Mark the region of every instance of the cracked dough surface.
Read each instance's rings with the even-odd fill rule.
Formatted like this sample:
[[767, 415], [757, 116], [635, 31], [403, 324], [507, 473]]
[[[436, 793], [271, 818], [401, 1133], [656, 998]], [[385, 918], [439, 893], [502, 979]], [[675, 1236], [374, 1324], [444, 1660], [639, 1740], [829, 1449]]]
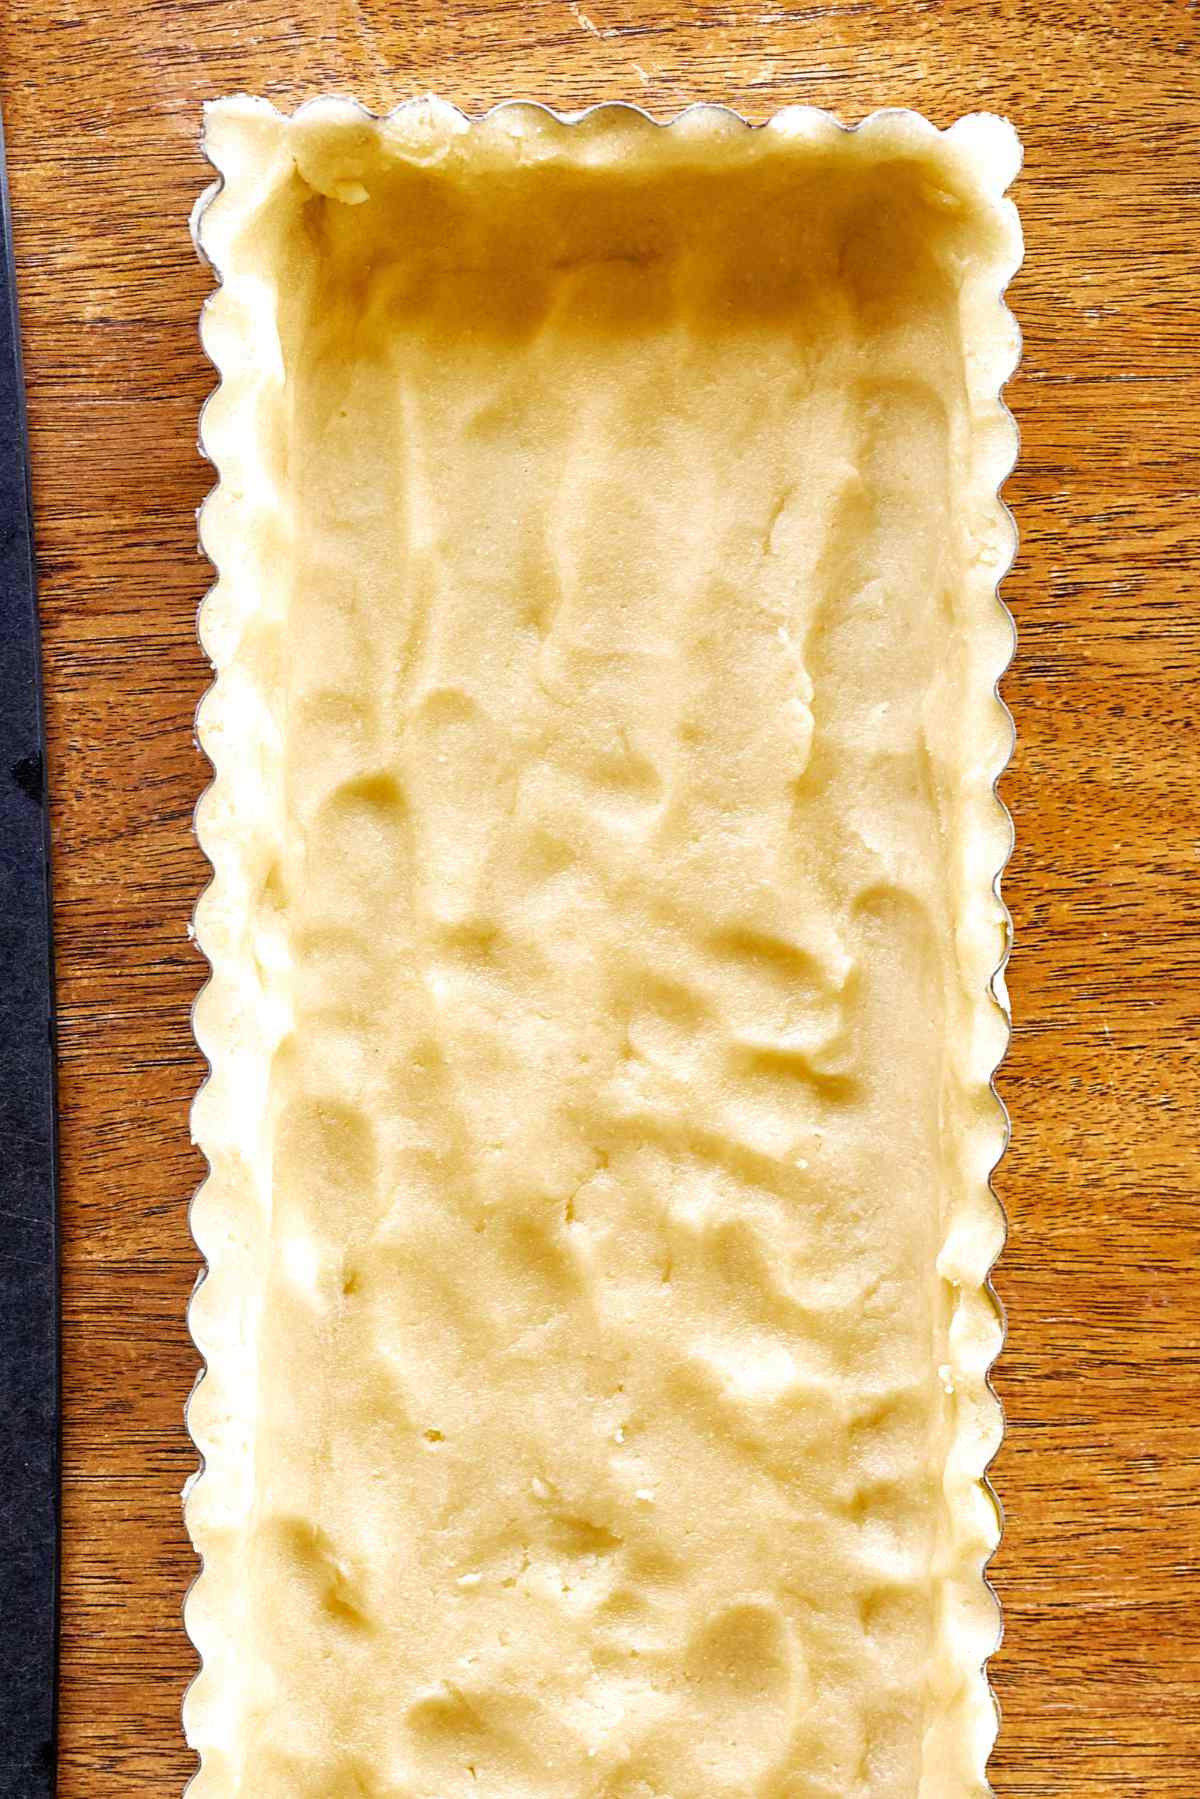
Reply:
[[203, 429], [221, 478], [202, 525], [219, 577], [201, 622], [219, 677], [200, 718], [216, 774], [198, 823], [215, 871], [196, 923], [214, 972], [195, 1021], [213, 1070], [194, 1117], [212, 1171], [193, 1213], [210, 1272], [192, 1312], [208, 1371], [189, 1413], [207, 1467], [187, 1506], [205, 1568], [187, 1612], [205, 1666], [185, 1705], [204, 1799], [965, 1799], [981, 1793], [994, 1722], [981, 1666], [997, 1630], [982, 1571], [998, 1526], [980, 1479], [1000, 1431], [985, 1377], [1000, 1331], [984, 1282], [1002, 1230], [986, 1179], [1003, 1137], [989, 1082], [1006, 1030], [988, 989], [1006, 933], [992, 886], [1009, 834], [990, 787], [1008, 752], [1008, 722], [992, 691], [1011, 642], [993, 587], [1012, 549], [996, 490], [1014, 451], [998, 392], [1016, 353], [1000, 291], [1017, 258], [1011, 133], [992, 119], [938, 134], [909, 115], [881, 115], [854, 135], [799, 110], [755, 134], [715, 113], [662, 130], [612, 109], [571, 125], [524, 107], [473, 124], [434, 102], [377, 121], [325, 101], [290, 119], [241, 99], [209, 109], [208, 150], [226, 180], [201, 229], [224, 283], [206, 311], [205, 341], [223, 377]]

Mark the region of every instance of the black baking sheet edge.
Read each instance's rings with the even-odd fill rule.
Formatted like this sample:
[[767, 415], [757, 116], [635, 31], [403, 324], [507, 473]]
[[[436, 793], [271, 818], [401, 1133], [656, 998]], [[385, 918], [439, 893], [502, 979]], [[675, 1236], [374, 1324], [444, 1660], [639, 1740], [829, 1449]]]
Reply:
[[0, 121], [0, 1799], [46, 1799], [55, 1792], [59, 1506], [59, 1306], [54, 1023], [48, 825], [40, 654], [25, 406], [3, 133]]

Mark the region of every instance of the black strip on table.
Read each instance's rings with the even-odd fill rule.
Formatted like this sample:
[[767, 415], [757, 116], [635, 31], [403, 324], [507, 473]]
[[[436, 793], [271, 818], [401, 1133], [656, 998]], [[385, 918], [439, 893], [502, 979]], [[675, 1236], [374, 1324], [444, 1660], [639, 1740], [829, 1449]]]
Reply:
[[3, 137], [0, 125], [0, 1799], [46, 1799], [55, 1789], [59, 1502], [59, 1390], [55, 1068], [48, 822], [39, 642], [24, 395]]

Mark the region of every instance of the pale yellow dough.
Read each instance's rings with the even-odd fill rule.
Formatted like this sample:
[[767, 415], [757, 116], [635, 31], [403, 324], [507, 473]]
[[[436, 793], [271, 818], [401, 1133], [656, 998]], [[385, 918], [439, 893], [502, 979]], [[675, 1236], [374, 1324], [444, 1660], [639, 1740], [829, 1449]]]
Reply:
[[214, 974], [195, 1017], [213, 1071], [194, 1116], [211, 1169], [193, 1216], [210, 1272], [192, 1307], [207, 1372], [189, 1414], [206, 1466], [186, 1513], [205, 1568], [186, 1611], [204, 1665], [184, 1711], [202, 1766], [191, 1799], [951, 1799], [983, 1793], [994, 1720], [983, 1669], [998, 1623], [982, 1572], [998, 1528], [982, 1476], [1001, 1429], [986, 1379], [1000, 1327], [985, 1281], [1002, 1233], [988, 1181], [1004, 1129], [989, 1083], [1007, 1028], [989, 987], [1006, 943], [995, 883], [1010, 829], [992, 791], [1010, 729], [993, 689], [1011, 646], [995, 587], [1013, 543], [997, 493], [1015, 446], [999, 392], [1017, 351], [1001, 292], [1019, 257], [1010, 128], [978, 117], [940, 134], [910, 114], [881, 114], [854, 134], [799, 108], [755, 133], [721, 112], [693, 112], [667, 131], [617, 108], [569, 124], [526, 106], [472, 124], [432, 101], [376, 122], [341, 101], [282, 116], [244, 98], [209, 109], [206, 142], [225, 185], [202, 213], [201, 242], [222, 278], [203, 331], [223, 381], [203, 424], [220, 480], [201, 527], [220, 576], [201, 618], [218, 677], [199, 724], [217, 774], [198, 821], [215, 873], [196, 920]]

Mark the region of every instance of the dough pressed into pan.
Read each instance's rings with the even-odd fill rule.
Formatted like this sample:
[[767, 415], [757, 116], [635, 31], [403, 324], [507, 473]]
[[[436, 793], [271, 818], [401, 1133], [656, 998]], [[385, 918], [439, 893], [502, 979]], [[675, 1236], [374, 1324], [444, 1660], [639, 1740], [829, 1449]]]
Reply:
[[200, 212], [200, 243], [221, 277], [203, 331], [221, 378], [202, 429], [220, 478], [201, 523], [218, 578], [200, 622], [218, 676], [199, 717], [215, 776], [197, 821], [214, 872], [196, 921], [213, 972], [195, 1020], [211, 1069], [193, 1124], [211, 1168], [192, 1215], [208, 1270], [191, 1315], [207, 1370], [189, 1410], [204, 1465], [186, 1512], [204, 1567], [186, 1611], [203, 1666], [184, 1706], [199, 1799], [956, 1799], [982, 1795], [995, 1720], [983, 1668], [998, 1626], [983, 1572], [999, 1527], [983, 1477], [1001, 1430], [986, 1376], [1001, 1330], [986, 1280], [1003, 1228], [987, 1179], [1004, 1140], [991, 1080], [1007, 1030], [991, 988], [1007, 939], [996, 883], [1010, 829], [993, 791], [1011, 729], [995, 691], [1012, 633], [994, 589], [1013, 547], [998, 491], [1015, 449], [1000, 391], [1017, 351], [1001, 292], [1019, 257], [1010, 128], [974, 117], [941, 134], [911, 114], [878, 114], [853, 133], [804, 108], [755, 131], [714, 108], [662, 128], [621, 107], [567, 121], [518, 105], [474, 123], [432, 100], [380, 120], [327, 100], [288, 118], [245, 98], [208, 109], [206, 145], [224, 183]]

